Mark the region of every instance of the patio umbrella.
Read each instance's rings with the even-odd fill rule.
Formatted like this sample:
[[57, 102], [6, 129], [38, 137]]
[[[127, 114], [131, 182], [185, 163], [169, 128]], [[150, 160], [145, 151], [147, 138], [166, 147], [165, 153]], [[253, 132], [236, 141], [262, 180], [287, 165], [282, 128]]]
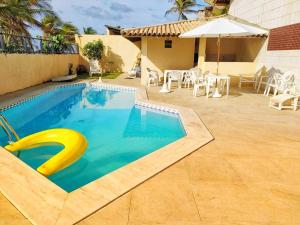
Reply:
[[268, 31], [263, 29], [258, 28], [254, 26], [249, 25], [226, 18], [219, 18], [221, 19], [217, 19], [210, 21], [203, 25], [201, 25], [179, 36], [181, 38], [196, 38], [203, 37], [214, 38], [218, 38], [217, 41], [217, 47], [218, 51], [217, 60], [217, 74], [218, 76], [219, 68], [220, 54], [221, 38], [224, 37], [238, 37], [247, 36], [264, 35], [268, 33]]

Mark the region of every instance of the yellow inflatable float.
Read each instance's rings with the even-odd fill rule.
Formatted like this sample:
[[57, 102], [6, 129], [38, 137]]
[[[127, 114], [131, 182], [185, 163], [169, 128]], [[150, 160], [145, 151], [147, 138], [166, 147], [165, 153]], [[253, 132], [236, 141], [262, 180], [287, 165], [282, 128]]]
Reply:
[[47, 146], [60, 144], [64, 146], [64, 149], [55, 155], [39, 167], [38, 167], [37, 171], [46, 176], [49, 176], [67, 167], [79, 159], [83, 154], [88, 145], [86, 138], [83, 135], [76, 131], [68, 129], [52, 129], [44, 131], [33, 134], [21, 139], [18, 141], [4, 147], [9, 151], [12, 152], [29, 149], [42, 146]]

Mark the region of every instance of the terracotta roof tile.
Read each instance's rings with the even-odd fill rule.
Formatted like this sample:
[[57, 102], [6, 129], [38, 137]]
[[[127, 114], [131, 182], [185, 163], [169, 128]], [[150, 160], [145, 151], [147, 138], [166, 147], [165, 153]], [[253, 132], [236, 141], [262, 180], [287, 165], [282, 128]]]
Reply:
[[186, 21], [182, 21], [171, 23], [161, 24], [142, 27], [124, 29], [121, 31], [122, 35], [127, 36], [177, 36], [198, 26], [199, 25], [203, 24], [207, 21], [199, 20], [188, 20]]
[[222, 16], [203, 19], [193, 20], [189, 20], [179, 21], [171, 23], [160, 24], [134, 28], [130, 28], [124, 29], [121, 30], [121, 34], [126, 37], [132, 37], [153, 36], [178, 36], [190, 30], [195, 28], [200, 25], [204, 24], [209, 21], [215, 19], [222, 17], [226, 17], [232, 20], [235, 20], [242, 23], [254, 26], [259, 27], [258, 25], [249, 23], [248, 21], [235, 17], [228, 15], [226, 16]]

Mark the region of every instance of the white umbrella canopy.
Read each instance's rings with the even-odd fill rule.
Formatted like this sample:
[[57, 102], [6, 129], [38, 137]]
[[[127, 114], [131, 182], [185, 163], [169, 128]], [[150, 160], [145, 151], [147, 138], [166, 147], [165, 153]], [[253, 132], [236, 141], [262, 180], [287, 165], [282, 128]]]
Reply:
[[[216, 37], [218, 38], [217, 45], [218, 52], [217, 59], [217, 76], [219, 72], [220, 51], [221, 41], [221, 37], [240, 37], [247, 36], [264, 35], [268, 34], [268, 30], [261, 29], [254, 26], [247, 25], [227, 18], [219, 18], [221, 19], [216, 19], [199, 26], [179, 36], [181, 38], [193, 38], [206, 37], [211, 38]], [[214, 95], [219, 97], [218, 90], [217, 88]]]
[[260, 35], [264, 35], [268, 33], [268, 31], [263, 29], [248, 25], [232, 20], [225, 18], [219, 18], [221, 19], [216, 19], [199, 26], [179, 36], [181, 38], [187, 38], [208, 37], [238, 37], [245, 36]]
[[217, 75], [219, 70], [220, 52], [220, 42], [221, 37], [238, 37], [258, 35], [264, 35], [269, 34], [267, 30], [262, 29], [232, 20], [231, 20], [227, 18], [219, 18], [221, 19], [216, 19], [199, 26], [179, 36], [181, 38], [189, 38], [208, 37], [212, 38], [214, 37], [218, 37], [217, 48], [218, 48], [217, 71]]

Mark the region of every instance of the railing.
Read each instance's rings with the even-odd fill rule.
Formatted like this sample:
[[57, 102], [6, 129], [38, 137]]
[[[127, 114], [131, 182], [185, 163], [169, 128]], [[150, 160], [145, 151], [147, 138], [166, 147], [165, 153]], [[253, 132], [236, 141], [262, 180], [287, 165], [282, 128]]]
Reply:
[[0, 53], [13, 54], [13, 53], [26, 54], [78, 54], [78, 45], [74, 43], [58, 43], [54, 41], [45, 39], [28, 37], [26, 36], [14, 35], [0, 32]]
[[[3, 129], [7, 136], [9, 140], [8, 143], [10, 144], [14, 143], [14, 141], [19, 141], [20, 139], [19, 135], [18, 135], [14, 129], [10, 124], [6, 118], [7, 117], [4, 117], [1, 113], [0, 116], [0, 127]], [[19, 150], [16, 155], [19, 159], [21, 153]], [[15, 138], [15, 140], [13, 139], [12, 134]]]
[[13, 135], [15, 139], [15, 141], [21, 140], [19, 136], [14, 129], [10, 124], [6, 118], [1, 114], [0, 115], [0, 127], [2, 127], [2, 128], [7, 135], [10, 143], [14, 142], [14, 140], [12, 136]]

